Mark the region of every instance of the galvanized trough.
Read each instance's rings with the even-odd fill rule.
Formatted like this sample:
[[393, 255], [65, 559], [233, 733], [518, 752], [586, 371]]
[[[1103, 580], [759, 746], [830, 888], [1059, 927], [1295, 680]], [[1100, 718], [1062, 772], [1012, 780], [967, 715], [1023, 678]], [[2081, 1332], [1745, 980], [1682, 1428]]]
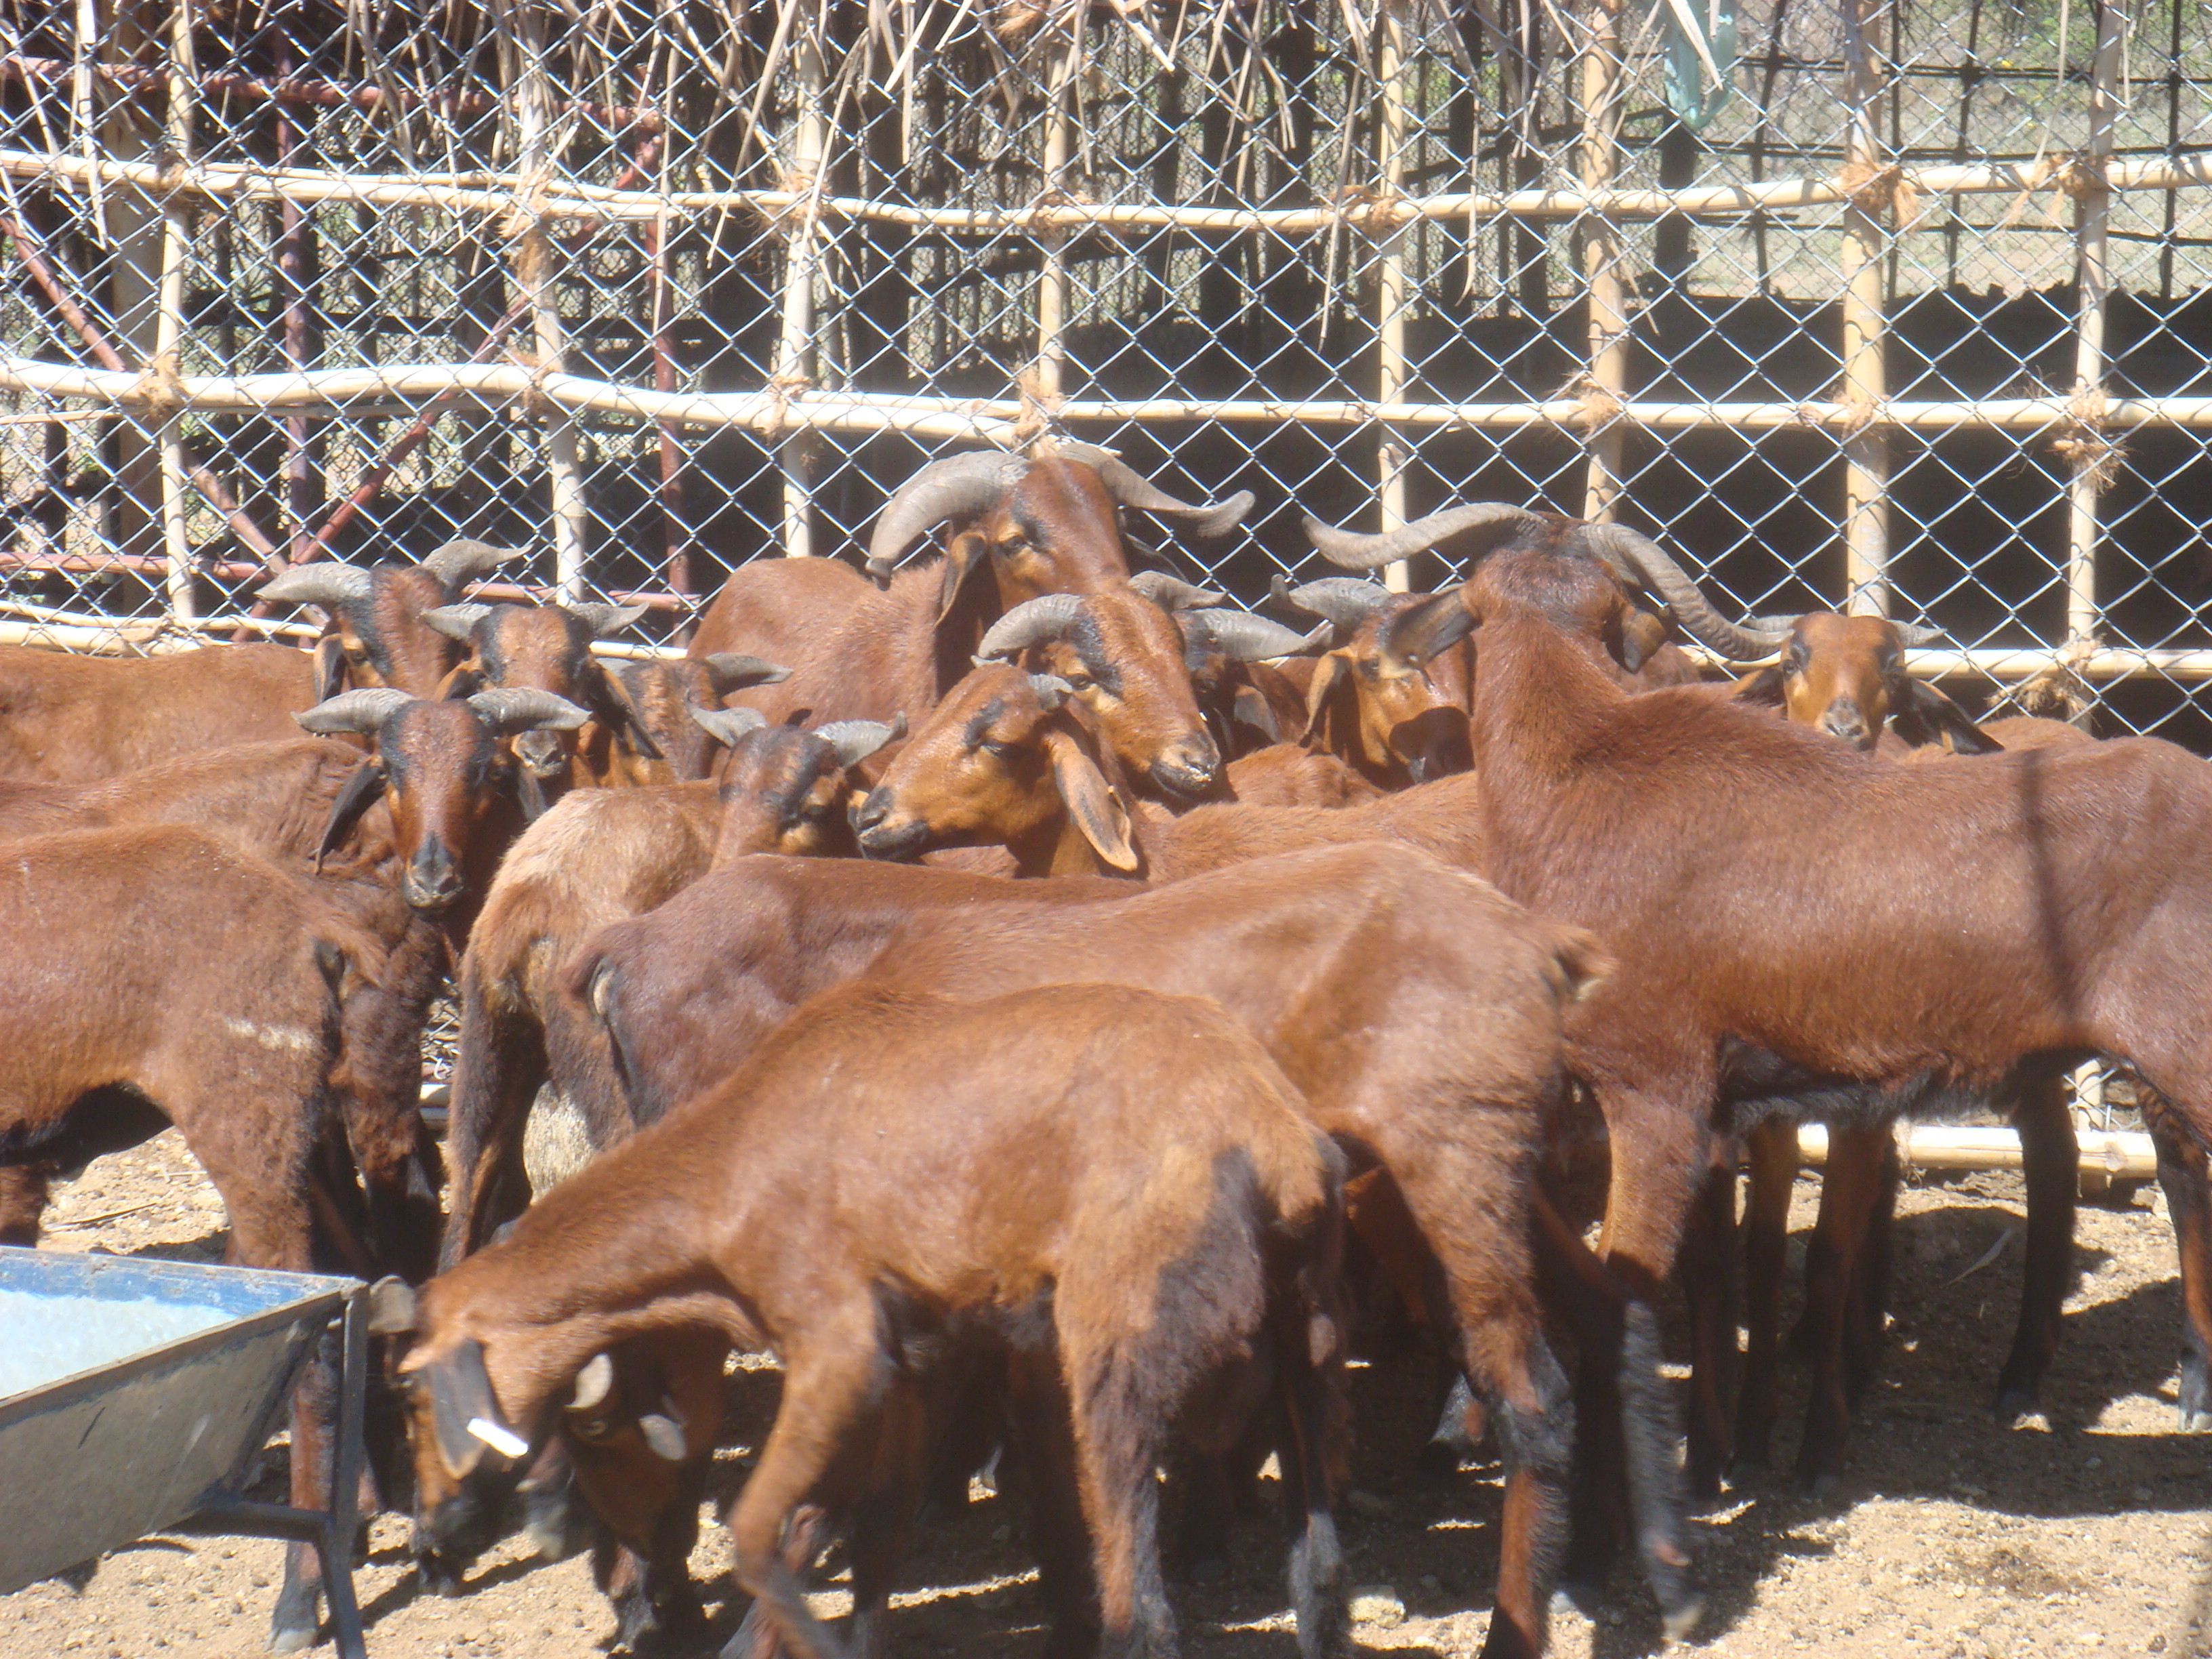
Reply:
[[[341, 1654], [359, 1656], [362, 1648], [349, 1575], [365, 1362], [365, 1304], [356, 1280], [283, 1273], [0, 1247], [0, 1595], [85, 1562], [150, 1532], [179, 1527], [303, 1539], [323, 1550], [325, 1583]], [[302, 1364], [333, 1317], [347, 1316], [331, 1511], [249, 1502], [240, 1496]]]

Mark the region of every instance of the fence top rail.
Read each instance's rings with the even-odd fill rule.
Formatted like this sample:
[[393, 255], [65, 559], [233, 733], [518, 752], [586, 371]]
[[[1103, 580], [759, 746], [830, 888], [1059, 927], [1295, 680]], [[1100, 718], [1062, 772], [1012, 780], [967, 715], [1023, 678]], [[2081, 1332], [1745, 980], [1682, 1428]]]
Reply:
[[773, 220], [811, 214], [973, 237], [1153, 229], [1291, 236], [1316, 234], [1346, 225], [1377, 236], [1420, 221], [1579, 218], [1652, 219], [1682, 215], [1721, 221], [1856, 200], [1877, 208], [1952, 195], [2179, 190], [2212, 186], [2212, 149], [2107, 163], [2100, 167], [2074, 153], [2056, 153], [2039, 160], [1888, 169], [1855, 185], [1839, 178], [1803, 178], [1597, 192], [1538, 187], [1498, 194], [1468, 191], [1401, 197], [1363, 191], [1332, 205], [1278, 209], [1215, 208], [1194, 204], [1096, 203], [1056, 198], [1023, 208], [935, 208], [784, 189], [647, 191], [491, 173], [348, 174], [329, 170], [220, 163], [167, 164], [0, 149], [0, 173], [45, 183], [126, 185], [155, 195], [233, 196], [290, 202], [443, 208], [450, 211], [642, 222], [683, 215], [750, 210]]
[[[536, 398], [568, 409], [708, 428], [747, 428], [770, 441], [807, 428], [867, 433], [887, 431], [1012, 447], [1032, 435], [1042, 407], [1018, 401], [859, 392], [814, 388], [714, 392], [666, 392], [507, 364], [401, 364], [294, 373], [170, 377], [51, 363], [0, 353], [0, 391], [105, 404], [119, 414], [157, 415], [173, 408], [210, 413], [413, 407], [454, 396], [493, 407]], [[2019, 431], [2149, 426], [2212, 427], [2212, 397], [2112, 398], [2094, 407], [2051, 393], [2033, 398], [1942, 400], [1893, 399], [1868, 405], [1839, 401], [1594, 401], [1580, 398], [1458, 404], [1337, 399], [1058, 399], [1048, 411], [1060, 422], [1199, 422], [1503, 428], [1546, 425], [1582, 431], [1620, 422], [1655, 429], [1829, 430], [1844, 435], [1870, 424], [1934, 431], [1980, 427]]]

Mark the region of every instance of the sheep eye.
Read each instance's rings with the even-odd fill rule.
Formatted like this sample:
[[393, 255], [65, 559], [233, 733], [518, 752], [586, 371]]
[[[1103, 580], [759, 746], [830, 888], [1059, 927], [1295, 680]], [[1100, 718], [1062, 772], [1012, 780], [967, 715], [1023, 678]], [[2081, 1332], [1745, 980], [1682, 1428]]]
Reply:
[[984, 738], [981, 746], [997, 758], [1009, 759], [1014, 751], [1014, 744], [990, 738]]
[[1077, 673], [1066, 676], [1072, 690], [1080, 692], [1092, 689], [1096, 684], [1095, 678], [1088, 675]]

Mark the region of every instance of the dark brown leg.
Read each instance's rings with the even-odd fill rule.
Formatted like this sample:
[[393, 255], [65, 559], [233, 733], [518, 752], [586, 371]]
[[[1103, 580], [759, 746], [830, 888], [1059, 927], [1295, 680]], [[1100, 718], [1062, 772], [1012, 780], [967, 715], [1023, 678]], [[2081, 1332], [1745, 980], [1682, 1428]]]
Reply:
[[2021, 1302], [2014, 1340], [2000, 1376], [1993, 1409], [2001, 1422], [2014, 1423], [2037, 1410], [2040, 1383], [2062, 1338], [2063, 1304], [2074, 1281], [2074, 1227], [2079, 1176], [2078, 1143], [2063, 1079], [2055, 1075], [2023, 1080], [2011, 1113], [2021, 1138], [2027, 1195], [2026, 1243]]
[[2205, 1154], [2171, 1107], [2144, 1085], [2140, 1098], [2142, 1115], [2154, 1140], [2160, 1188], [2165, 1194], [2179, 1250], [2184, 1318], [2179, 1402], [2184, 1431], [2212, 1430], [2212, 1170]]
[[31, 1247], [38, 1243], [43, 1212], [48, 1203], [51, 1170], [45, 1165], [0, 1166], [0, 1245]]
[[1852, 1322], [1851, 1295], [1855, 1278], [1862, 1271], [1867, 1237], [1881, 1200], [1886, 1145], [1892, 1141], [1891, 1127], [1887, 1122], [1832, 1127], [1818, 1222], [1807, 1262], [1807, 1322], [1812, 1339], [1814, 1379], [1797, 1468], [1800, 1486], [1816, 1495], [1825, 1495], [1840, 1475], [1851, 1416], [1848, 1330]]
[[1789, 1209], [1800, 1162], [1796, 1121], [1775, 1116], [1759, 1124], [1745, 1136], [1750, 1175], [1744, 1229], [1745, 1316], [1747, 1340], [1739, 1397], [1733, 1473], [1737, 1476], [1768, 1468], [1777, 1408], [1782, 1290], [1786, 1265]]
[[1721, 1157], [1710, 1172], [1687, 1226], [1676, 1271], [1684, 1288], [1691, 1326], [1692, 1377], [1687, 1442], [1687, 1468], [1692, 1499], [1709, 1504], [1720, 1496], [1722, 1471], [1732, 1456], [1729, 1407], [1737, 1366], [1736, 1328], [1740, 1298], [1735, 1243], [1734, 1141], [1723, 1139], [1715, 1142]]

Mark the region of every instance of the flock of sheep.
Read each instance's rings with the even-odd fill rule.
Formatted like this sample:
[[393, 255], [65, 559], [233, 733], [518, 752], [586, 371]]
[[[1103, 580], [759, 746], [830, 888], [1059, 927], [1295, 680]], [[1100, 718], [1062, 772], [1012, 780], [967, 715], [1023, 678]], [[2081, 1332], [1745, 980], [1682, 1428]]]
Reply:
[[[2028, 1177], [2028, 1274], [1999, 1412], [2032, 1410], [2069, 1279], [2075, 1148], [2061, 1079], [2087, 1055], [2132, 1067], [2182, 1249], [2184, 1426], [2212, 1422], [2206, 1145], [2212, 1138], [2212, 769], [2173, 746], [2024, 719], [1979, 725], [1901, 665], [1923, 633], [1864, 617], [1733, 624], [1649, 537], [1500, 504], [1462, 505], [1380, 538], [1309, 526], [1327, 559], [1366, 570], [1432, 549], [1465, 562], [1462, 585], [1409, 595], [1354, 576], [1278, 587], [1266, 617], [1143, 563], [1125, 514], [1216, 536], [1252, 502], [1184, 503], [1089, 445], [935, 462], [886, 504], [865, 562], [757, 560], [730, 577], [679, 661], [595, 653], [638, 612], [467, 600], [506, 553], [462, 541], [415, 563], [300, 566], [262, 591], [328, 617], [316, 652], [240, 643], [137, 660], [0, 650], [0, 1242], [34, 1243], [50, 1180], [174, 1123], [227, 1203], [235, 1260], [367, 1277], [412, 1453], [382, 1461], [386, 1501], [411, 1485], [418, 1570], [441, 1589], [518, 1518], [548, 1543], [590, 1532], [624, 1642], [702, 1628], [687, 1567], [735, 1348], [775, 1352], [782, 1404], [726, 1520], [750, 1611], [728, 1653], [877, 1654], [915, 1506], [994, 1458], [1027, 1513], [1059, 1653], [1175, 1651], [1159, 1545], [1163, 1467], [1193, 1555], [1218, 1553], [1233, 1495], [1271, 1452], [1280, 1468], [1300, 1651], [1350, 1647], [1332, 1494], [1344, 1457], [1346, 1265], [1437, 1331], [1462, 1374], [1442, 1433], [1494, 1437], [1505, 1472], [1490, 1656], [1541, 1653], [1553, 1595], [1632, 1557], [1678, 1636], [1698, 1618], [1686, 1509], [1769, 1450], [1786, 1209], [1802, 1118], [1832, 1130], [1805, 1316], [1814, 1382], [1797, 1473], [1830, 1482], [1880, 1352], [1895, 1120], [1993, 1107], [2019, 1124]], [[314, 1504], [331, 1480], [329, 1346], [293, 1405], [292, 1492]], [[442, 1153], [419, 1109], [423, 1018], [450, 981], [462, 1016]], [[1693, 1338], [1684, 1459], [1653, 1306], [1680, 1261]], [[295, 1547], [273, 1625], [279, 1650], [315, 1639], [320, 1568]], [[856, 1611], [839, 1632], [809, 1612], [807, 1574], [830, 1537], [845, 1541]], [[1595, 1248], [1565, 1164], [1601, 1146], [1611, 1161]], [[1676, 642], [1686, 633], [1724, 662], [1774, 666], [1717, 680]], [[1735, 1170], [1753, 1168], [1737, 1308]]]

